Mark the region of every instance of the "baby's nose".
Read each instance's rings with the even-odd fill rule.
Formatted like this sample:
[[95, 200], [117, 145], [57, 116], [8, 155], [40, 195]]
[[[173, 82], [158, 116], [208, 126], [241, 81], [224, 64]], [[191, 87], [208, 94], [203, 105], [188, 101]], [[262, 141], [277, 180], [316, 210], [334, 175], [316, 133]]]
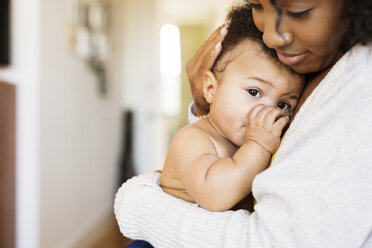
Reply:
[[266, 105], [264, 106], [277, 107], [277, 102], [275, 101], [273, 101], [269, 99], [262, 99], [261, 105], [262, 104]]

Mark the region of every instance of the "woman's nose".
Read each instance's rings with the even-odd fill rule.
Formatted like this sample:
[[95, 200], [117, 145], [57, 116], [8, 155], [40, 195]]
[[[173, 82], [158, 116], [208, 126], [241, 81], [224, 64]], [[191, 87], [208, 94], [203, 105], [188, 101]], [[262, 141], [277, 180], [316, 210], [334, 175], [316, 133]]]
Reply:
[[[273, 17], [264, 18], [266, 19], [265, 21], [263, 33], [263, 40], [266, 45], [271, 48], [275, 49], [281, 47], [287, 46], [293, 41], [293, 37], [291, 33], [290, 32], [282, 31], [280, 31], [284, 29], [283, 24], [280, 20], [277, 19], [277, 16]], [[280, 23], [277, 25], [278, 21]]]

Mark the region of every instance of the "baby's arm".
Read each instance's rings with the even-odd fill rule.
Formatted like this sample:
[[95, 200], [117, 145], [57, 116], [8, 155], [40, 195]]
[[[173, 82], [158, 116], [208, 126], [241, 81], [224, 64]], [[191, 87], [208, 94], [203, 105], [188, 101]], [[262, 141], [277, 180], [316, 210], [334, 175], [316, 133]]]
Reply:
[[251, 188], [252, 182], [255, 176], [266, 168], [269, 163], [272, 154], [276, 149], [279, 143], [281, 131], [287, 122], [287, 118], [281, 118], [275, 121], [283, 113], [279, 108], [266, 107], [262, 105], [253, 109], [248, 117], [250, 120], [246, 133], [247, 142], [237, 150], [233, 157], [219, 158], [212, 141], [202, 130], [194, 127], [185, 128], [178, 133], [172, 142], [169, 152], [169, 158], [172, 162], [186, 190], [191, 197], [193, 199], [204, 208], [213, 211], [223, 211], [231, 208], [251, 192]]

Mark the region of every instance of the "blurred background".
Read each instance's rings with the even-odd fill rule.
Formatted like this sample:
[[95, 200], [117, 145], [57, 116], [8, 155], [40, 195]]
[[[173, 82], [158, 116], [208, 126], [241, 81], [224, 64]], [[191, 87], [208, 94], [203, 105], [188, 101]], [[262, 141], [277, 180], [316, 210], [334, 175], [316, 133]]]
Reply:
[[121, 236], [113, 216], [114, 195], [121, 183], [130, 176], [161, 169], [169, 142], [176, 131], [187, 123], [187, 108], [192, 99], [184, 66], [216, 27], [223, 23], [229, 7], [236, 1], [227, 0], [1, 0], [0, 7], [0, 219], [0, 248], [125, 247], [125, 240]]

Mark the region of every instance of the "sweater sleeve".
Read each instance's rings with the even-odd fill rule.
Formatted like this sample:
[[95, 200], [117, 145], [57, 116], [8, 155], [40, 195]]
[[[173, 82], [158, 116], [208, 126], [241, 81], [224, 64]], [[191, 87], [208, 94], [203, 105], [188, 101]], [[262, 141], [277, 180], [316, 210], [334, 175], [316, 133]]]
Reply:
[[118, 222], [121, 232], [127, 237], [138, 240], [146, 240], [156, 247], [237, 247], [251, 247], [250, 243], [264, 247], [275, 247], [275, 240], [260, 222], [257, 215], [244, 210], [220, 212], [210, 212], [201, 208], [197, 204], [193, 204], [176, 198], [163, 192], [158, 185], [160, 175], [157, 173], [153, 173], [135, 177], [124, 183], [117, 193], [114, 206], [116, 218]]

